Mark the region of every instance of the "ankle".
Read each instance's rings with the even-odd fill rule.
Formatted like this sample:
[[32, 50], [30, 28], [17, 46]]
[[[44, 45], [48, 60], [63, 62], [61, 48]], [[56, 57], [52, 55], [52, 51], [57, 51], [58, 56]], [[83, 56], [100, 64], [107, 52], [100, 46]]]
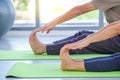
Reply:
[[72, 61], [68, 62], [64, 62], [66, 63], [63, 62], [61, 65], [61, 69], [62, 71], [66, 71], [73, 70], [73, 66], [74, 66]]
[[75, 70], [80, 71], [85, 71], [84, 61], [82, 61], [84, 60], [80, 61], [75, 62], [74, 66], [75, 64], [74, 68]]
[[72, 62], [71, 62], [68, 64], [62, 64], [61, 66], [61, 70], [64, 71], [73, 71], [71, 70], [76, 71], [85, 71], [84, 62], [85, 61], [78, 61], [80, 62], [76, 61], [78, 62], [74, 61]]
[[33, 50], [35, 55], [39, 55], [45, 53], [46, 51], [46, 45], [43, 45], [42, 50], [41, 48], [37, 48], [34, 50]]

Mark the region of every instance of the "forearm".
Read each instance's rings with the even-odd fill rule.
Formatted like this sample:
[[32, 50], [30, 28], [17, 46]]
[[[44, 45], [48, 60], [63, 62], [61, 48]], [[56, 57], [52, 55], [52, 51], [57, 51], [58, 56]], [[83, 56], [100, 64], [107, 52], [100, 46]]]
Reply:
[[64, 14], [60, 16], [49, 23], [52, 23], [56, 25], [64, 22], [74, 18], [78, 16], [87, 12], [92, 11], [96, 9], [92, 4], [90, 1], [89, 3], [87, 3], [83, 5], [77, 6], [73, 8]]
[[86, 40], [90, 43], [92, 43], [102, 41], [110, 38], [116, 36], [120, 34], [120, 23], [114, 23], [116, 24], [111, 24], [107, 26], [95, 33], [85, 38], [85, 40]]

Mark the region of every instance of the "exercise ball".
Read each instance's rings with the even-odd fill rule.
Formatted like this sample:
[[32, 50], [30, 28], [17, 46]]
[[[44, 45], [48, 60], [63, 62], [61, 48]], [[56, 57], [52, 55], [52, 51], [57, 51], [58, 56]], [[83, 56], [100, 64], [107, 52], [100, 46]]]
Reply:
[[13, 25], [15, 18], [15, 10], [13, 5], [13, 1], [11, 0], [1, 0], [0, 3], [0, 37], [1, 37], [11, 29]]

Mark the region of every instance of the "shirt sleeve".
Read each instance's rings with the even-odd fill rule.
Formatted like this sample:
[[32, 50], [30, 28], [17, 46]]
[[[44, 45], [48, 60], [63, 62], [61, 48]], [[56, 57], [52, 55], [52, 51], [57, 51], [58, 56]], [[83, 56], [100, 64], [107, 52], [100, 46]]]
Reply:
[[102, 11], [105, 11], [118, 5], [120, 5], [120, 0], [92, 0], [92, 4], [97, 8]]

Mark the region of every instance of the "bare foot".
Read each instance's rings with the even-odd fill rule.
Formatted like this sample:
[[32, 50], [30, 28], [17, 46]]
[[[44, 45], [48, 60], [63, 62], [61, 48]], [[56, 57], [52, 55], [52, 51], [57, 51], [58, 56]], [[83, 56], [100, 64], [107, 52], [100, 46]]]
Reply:
[[69, 49], [67, 48], [62, 48], [60, 52], [61, 65], [61, 69], [64, 71], [68, 70], [68, 71], [72, 70], [81, 71], [85, 71], [84, 62], [83, 60], [78, 60], [80, 61], [76, 60], [71, 59], [71, 58], [69, 54]]
[[40, 42], [39, 41], [36, 36], [36, 33], [33, 31], [30, 36], [29, 41], [31, 47], [33, 51], [36, 55], [41, 54], [45, 52], [46, 52], [46, 45]]
[[61, 69], [64, 71], [65, 70], [70, 70], [71, 68], [70, 67], [72, 66], [73, 60], [70, 58], [67, 47], [66, 49], [62, 48], [60, 52], [61, 65]]

